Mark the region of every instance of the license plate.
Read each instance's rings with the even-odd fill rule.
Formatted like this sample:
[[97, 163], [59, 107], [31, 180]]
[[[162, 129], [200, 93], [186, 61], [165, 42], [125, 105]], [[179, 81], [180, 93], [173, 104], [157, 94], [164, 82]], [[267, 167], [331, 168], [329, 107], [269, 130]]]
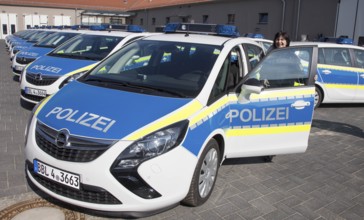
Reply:
[[37, 96], [46, 97], [46, 90], [35, 89], [33, 88], [26, 87], [25, 89], [25, 93], [28, 94]]
[[21, 71], [25, 68], [22, 66], [15, 66], [15, 68], [17, 71]]
[[80, 189], [80, 176], [77, 174], [72, 173], [53, 167], [38, 160], [34, 160], [34, 172], [35, 172], [40, 175], [57, 182], [62, 184], [76, 189]]

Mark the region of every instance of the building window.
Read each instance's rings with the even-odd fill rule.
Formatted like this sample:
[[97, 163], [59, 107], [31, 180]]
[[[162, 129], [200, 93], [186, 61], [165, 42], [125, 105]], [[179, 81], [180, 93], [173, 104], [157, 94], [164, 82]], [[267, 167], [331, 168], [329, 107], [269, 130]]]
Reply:
[[166, 17], [166, 24], [170, 23], [170, 17]]
[[259, 24], [267, 24], [268, 22], [268, 13], [259, 13]]
[[228, 24], [234, 24], [235, 22], [235, 14], [228, 14]]
[[210, 16], [206, 15], [203, 15], [202, 18], [202, 22], [204, 23], [208, 23], [208, 17]]
[[5, 24], [3, 24], [2, 27], [3, 30], [2, 31], [4, 35], [7, 35], [8, 33], [7, 29], [7, 25]]
[[156, 23], [156, 18], [152, 18], [152, 25], [155, 25]]
[[132, 26], [133, 22], [133, 19], [130, 19], [130, 23]]
[[140, 21], [140, 25], [143, 25], [143, 18], [141, 18]]

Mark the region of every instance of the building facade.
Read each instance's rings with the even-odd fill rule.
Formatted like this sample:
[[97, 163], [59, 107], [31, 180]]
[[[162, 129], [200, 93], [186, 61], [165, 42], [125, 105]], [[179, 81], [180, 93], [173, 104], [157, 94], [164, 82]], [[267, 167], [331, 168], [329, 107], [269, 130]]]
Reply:
[[98, 1], [70, 0], [59, 1], [55, 0], [48, 0], [28, 1], [8, 1], [0, 0], [0, 6], [1, 38], [17, 30], [21, 30], [30, 26], [53, 25], [91, 24], [108, 23], [124, 23], [140, 25], [148, 31], [158, 31], [168, 22], [183, 22], [229, 24], [236, 25], [241, 34], [250, 33], [260, 33], [271, 40], [277, 31], [284, 30], [289, 34], [292, 40], [316, 40], [321, 36], [336, 36], [343, 35], [354, 38], [356, 44], [359, 38], [364, 35], [364, 24], [361, 19], [364, 15], [364, 0], [176, 0], [172, 1], [162, 0], [109, 0], [102, 3]]

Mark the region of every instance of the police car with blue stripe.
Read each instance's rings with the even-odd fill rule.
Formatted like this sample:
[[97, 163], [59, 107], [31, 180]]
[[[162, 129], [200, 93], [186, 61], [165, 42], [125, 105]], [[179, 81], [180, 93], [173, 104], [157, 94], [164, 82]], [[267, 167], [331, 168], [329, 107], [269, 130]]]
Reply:
[[[313, 46], [294, 47], [274, 50], [252, 69], [246, 48], [250, 46], [260, 47], [257, 43], [249, 39], [236, 37], [236, 27], [232, 26], [200, 24], [168, 24], [164, 34], [151, 36], [130, 43], [101, 62], [93, 69], [52, 96], [45, 99], [35, 107], [26, 130], [26, 173], [30, 183], [55, 198], [72, 205], [113, 215], [121, 215], [138, 217], [156, 213], [181, 203], [196, 207], [206, 202], [213, 190], [220, 164], [228, 158], [275, 155], [306, 152], [313, 114], [315, 88], [314, 81], [316, 66], [317, 47]], [[305, 55], [307, 66], [303, 68], [297, 54]], [[200, 29], [207, 31], [203, 34], [199, 34]], [[295, 85], [296, 80], [300, 82], [299, 86]]]
[[19, 77], [24, 67], [38, 58], [45, 55], [68, 40], [80, 34], [85, 33], [85, 30], [64, 30], [54, 33], [28, 48], [24, 49], [17, 53], [15, 55], [12, 62], [12, 66], [13, 74]]
[[318, 70], [317, 68], [318, 76], [316, 82], [316, 87], [315, 106], [317, 107], [322, 103], [364, 103], [364, 48], [358, 46], [352, 45], [352, 40], [348, 38], [336, 38], [337, 43], [315, 42], [293, 42], [292, 46], [296, 45], [303, 46], [301, 45], [313, 44], [317, 45], [318, 49]]
[[[50, 52], [34, 61], [24, 69], [20, 77], [21, 99], [27, 102], [33, 103], [37, 103], [44, 98], [55, 93], [70, 81], [79, 77], [96, 65], [101, 60], [118, 49], [125, 44], [137, 39], [152, 34], [145, 32], [140, 27], [135, 25], [129, 26], [118, 26], [112, 25], [113, 29], [118, 28], [118, 31], [111, 31], [107, 31], [104, 26], [91, 26], [93, 30], [86, 32], [71, 39]], [[119, 31], [120, 28], [126, 31]]]
[[40, 30], [31, 35], [31, 36], [28, 40], [24, 41], [20, 41], [13, 43], [11, 47], [9, 48], [10, 50], [10, 55], [9, 53], [10, 59], [11, 60], [13, 60], [14, 56], [20, 51], [28, 48], [37, 43], [41, 40], [54, 33], [58, 31], [60, 31], [56, 29], [48, 29], [44, 30]]

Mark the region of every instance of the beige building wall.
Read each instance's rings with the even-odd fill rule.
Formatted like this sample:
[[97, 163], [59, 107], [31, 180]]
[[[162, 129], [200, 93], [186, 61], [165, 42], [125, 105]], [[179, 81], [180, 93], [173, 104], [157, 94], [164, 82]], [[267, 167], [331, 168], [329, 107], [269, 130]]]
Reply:
[[[292, 40], [301, 40], [301, 36], [307, 36], [309, 40], [317, 39], [319, 35], [333, 36], [335, 32], [337, 16], [337, 12], [339, 4], [339, 0], [217, 0], [206, 3], [199, 3], [150, 9], [145, 9], [133, 11], [136, 15], [126, 19], [126, 23], [130, 23], [140, 25], [148, 31], [155, 31], [157, 27], [164, 25], [168, 22], [187, 22], [204, 23], [202, 22], [224, 24], [230, 23], [237, 26], [241, 34], [248, 33], [260, 33], [264, 34], [266, 38], [272, 39], [277, 31], [284, 30], [290, 35]], [[0, 14], [17, 14], [17, 30], [21, 30], [25, 28], [26, 22], [30, 15], [34, 16], [38, 15], [47, 16], [47, 25], [54, 25], [62, 16], [69, 17], [71, 25], [75, 24], [96, 22], [108, 23], [110, 19], [106, 17], [100, 18], [90, 16], [89, 18], [80, 16], [82, 10], [76, 9], [14, 6], [0, 5]], [[268, 15], [268, 20], [262, 22], [261, 18], [264, 14]]]
[[[229, 15], [233, 15], [235, 19], [234, 25], [237, 26], [241, 34], [248, 33], [262, 33], [268, 38], [272, 39], [277, 31], [283, 30], [289, 33], [292, 40], [301, 40], [302, 35], [306, 35], [310, 41], [316, 39], [320, 34], [328, 36], [332, 36], [335, 30], [338, 1], [330, 0], [230, 0], [220, 0], [210, 3], [194, 4], [153, 9], [147, 9], [135, 11], [136, 16], [126, 21], [142, 26], [149, 31], [154, 31], [157, 26], [166, 25], [167, 17], [170, 17], [170, 22], [180, 22], [185, 21], [199, 23], [203, 23], [203, 15], [208, 16], [207, 23], [227, 24]], [[260, 16], [268, 13], [268, 18], [267, 22], [260, 22]]]
[[0, 13], [7, 14], [16, 14], [17, 16], [17, 30], [22, 30], [26, 28], [25, 24], [30, 22], [29, 21], [27, 22], [24, 20], [29, 19], [29, 15], [34, 16], [42, 16], [42, 19], [45, 15], [47, 18], [47, 25], [55, 25], [55, 21], [59, 18], [65, 17], [69, 17], [71, 22], [71, 24], [79, 23], [80, 21], [80, 16], [79, 14], [81, 11], [73, 9], [66, 9], [50, 8], [32, 7], [12, 6], [0, 5]]

